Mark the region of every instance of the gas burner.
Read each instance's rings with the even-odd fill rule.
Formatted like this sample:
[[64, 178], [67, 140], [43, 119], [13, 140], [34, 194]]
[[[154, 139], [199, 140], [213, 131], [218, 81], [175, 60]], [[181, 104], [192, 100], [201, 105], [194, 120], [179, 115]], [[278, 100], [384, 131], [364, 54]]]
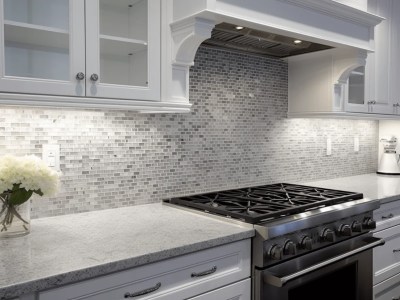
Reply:
[[308, 186], [282, 183], [267, 185], [230, 190], [226, 190], [210, 193], [169, 199], [165, 201], [175, 204], [191, 207], [221, 215], [239, 219], [255, 224], [267, 219], [275, 218], [303, 212], [322, 207], [363, 198], [363, 194]]

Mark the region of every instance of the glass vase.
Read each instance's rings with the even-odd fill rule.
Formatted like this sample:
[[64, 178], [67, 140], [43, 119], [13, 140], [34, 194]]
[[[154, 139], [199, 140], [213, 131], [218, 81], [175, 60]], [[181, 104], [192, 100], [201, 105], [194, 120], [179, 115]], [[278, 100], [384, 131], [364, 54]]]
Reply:
[[30, 199], [21, 204], [17, 205], [10, 204], [9, 201], [10, 193], [0, 194], [0, 238], [5, 238], [22, 236], [28, 234], [30, 231]]

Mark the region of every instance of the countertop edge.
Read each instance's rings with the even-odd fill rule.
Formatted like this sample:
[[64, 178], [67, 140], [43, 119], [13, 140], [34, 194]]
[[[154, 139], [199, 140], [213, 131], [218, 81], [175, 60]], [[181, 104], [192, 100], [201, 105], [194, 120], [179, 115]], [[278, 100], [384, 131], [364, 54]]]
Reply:
[[0, 300], [4, 300], [36, 292], [59, 287], [66, 284], [71, 284], [77, 282], [94, 278], [120, 271], [152, 263], [210, 248], [246, 239], [251, 238], [256, 234], [253, 228], [247, 228], [242, 232], [233, 234], [196, 243], [159, 251], [144, 255], [134, 257], [127, 259], [101, 264], [91, 267], [68, 272], [42, 278], [21, 283], [18, 283], [0, 288]]

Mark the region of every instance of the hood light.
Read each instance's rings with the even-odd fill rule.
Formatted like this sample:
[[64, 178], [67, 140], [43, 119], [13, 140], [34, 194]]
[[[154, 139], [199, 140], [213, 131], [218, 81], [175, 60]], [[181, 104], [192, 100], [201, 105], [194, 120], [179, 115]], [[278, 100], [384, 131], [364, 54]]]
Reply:
[[295, 45], [296, 44], [301, 44], [302, 42], [303, 41], [297, 39], [293, 41]]
[[244, 27], [242, 26], [235, 26], [235, 29], [240, 30], [244, 29]]

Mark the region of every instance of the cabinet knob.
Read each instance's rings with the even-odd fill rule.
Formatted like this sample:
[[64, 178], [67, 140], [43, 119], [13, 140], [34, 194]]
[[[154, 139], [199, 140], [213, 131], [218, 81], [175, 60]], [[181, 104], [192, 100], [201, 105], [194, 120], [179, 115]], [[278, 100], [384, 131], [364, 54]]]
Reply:
[[91, 81], [96, 82], [99, 78], [98, 74], [95, 74], [95, 73], [91, 75], [90, 78]]
[[85, 74], [82, 72], [80, 72], [76, 74], [76, 79], [80, 81], [84, 79], [85, 78]]
[[376, 103], [376, 101], [374, 100], [370, 101], [368, 101], [367, 104], [371, 105], [375, 105]]

